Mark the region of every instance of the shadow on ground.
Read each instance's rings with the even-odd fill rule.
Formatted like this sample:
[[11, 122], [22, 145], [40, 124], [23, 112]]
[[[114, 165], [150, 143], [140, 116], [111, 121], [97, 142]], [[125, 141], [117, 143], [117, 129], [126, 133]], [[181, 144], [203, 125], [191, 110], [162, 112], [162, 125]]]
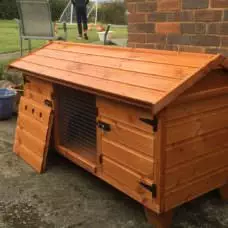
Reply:
[[[49, 158], [48, 169], [46, 173], [38, 175], [27, 165], [12, 152], [13, 138], [16, 121], [14, 118], [13, 120], [0, 122], [0, 228], [72, 228], [76, 227], [91, 228], [140, 228], [153, 227], [146, 223], [142, 208], [139, 204], [82, 169], [76, 166], [62, 157], [53, 152]], [[177, 209], [174, 218], [174, 228], [184, 228], [188, 227], [193, 228], [223, 228], [228, 227], [228, 205], [221, 201], [216, 191], [208, 194]]]

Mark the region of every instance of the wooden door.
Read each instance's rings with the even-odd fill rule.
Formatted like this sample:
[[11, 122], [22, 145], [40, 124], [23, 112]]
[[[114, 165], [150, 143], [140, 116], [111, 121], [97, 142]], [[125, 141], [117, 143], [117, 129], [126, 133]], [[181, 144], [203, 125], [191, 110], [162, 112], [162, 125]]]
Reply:
[[152, 126], [147, 124], [139, 119], [151, 119], [152, 115], [150, 110], [127, 104], [113, 101], [103, 98], [97, 98], [98, 116], [97, 120], [98, 124], [98, 151], [100, 154], [100, 174], [101, 178], [138, 201], [142, 203], [149, 208], [154, 209], [154, 200], [153, 198], [156, 193], [154, 182], [154, 143], [153, 130]]
[[22, 96], [19, 107], [19, 114], [17, 124], [15, 140], [14, 147], [14, 152], [23, 159], [30, 165], [38, 172], [40, 173], [45, 170], [47, 154], [49, 145], [51, 131], [52, 127], [53, 117], [52, 108], [43, 104], [41, 104], [31, 99]]

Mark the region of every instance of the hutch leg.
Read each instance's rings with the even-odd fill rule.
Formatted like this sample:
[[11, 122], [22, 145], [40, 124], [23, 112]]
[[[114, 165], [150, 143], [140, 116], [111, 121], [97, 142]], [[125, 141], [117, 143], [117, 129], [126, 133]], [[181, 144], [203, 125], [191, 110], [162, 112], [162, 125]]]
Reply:
[[224, 201], [228, 201], [228, 184], [225, 185], [219, 189], [221, 197]]
[[167, 228], [171, 227], [173, 215], [173, 210], [171, 210], [160, 215], [155, 213], [149, 209], [148, 208], [144, 208], [145, 214], [149, 224], [155, 225], [156, 228]]

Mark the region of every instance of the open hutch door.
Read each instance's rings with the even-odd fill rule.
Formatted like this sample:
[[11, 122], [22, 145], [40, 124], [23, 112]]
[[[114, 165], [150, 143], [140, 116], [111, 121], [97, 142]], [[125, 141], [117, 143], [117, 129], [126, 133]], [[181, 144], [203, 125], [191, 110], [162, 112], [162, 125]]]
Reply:
[[[16, 134], [14, 148], [14, 152], [23, 159], [30, 165], [38, 172], [40, 173], [45, 170], [47, 154], [49, 147], [50, 135], [52, 127], [53, 117], [52, 108], [43, 104], [39, 103], [33, 100], [26, 97], [22, 97], [20, 101], [18, 121], [16, 130]], [[28, 91], [26, 90], [26, 96]]]

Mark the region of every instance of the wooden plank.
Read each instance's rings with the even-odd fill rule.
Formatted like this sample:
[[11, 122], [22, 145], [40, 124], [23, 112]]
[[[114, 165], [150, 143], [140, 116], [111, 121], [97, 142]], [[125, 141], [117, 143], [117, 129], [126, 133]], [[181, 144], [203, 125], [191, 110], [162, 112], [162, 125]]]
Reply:
[[[140, 101], [148, 103], [153, 103], [160, 99], [164, 94], [157, 91], [152, 91], [151, 89], [139, 88], [135, 86], [132, 86], [120, 83], [96, 78], [96, 79], [89, 76], [81, 75], [76, 73], [72, 73], [61, 70], [54, 69], [49, 67], [41, 66], [23, 61], [15, 62], [13, 65], [15, 68], [34, 73], [40, 74], [49, 79], [53, 79], [62, 82], [66, 82], [85, 87], [96, 90], [105, 92], [106, 93], [110, 93], [118, 96]], [[134, 93], [131, 92], [134, 91]]]
[[[146, 74], [151, 74], [155, 76], [168, 77], [176, 79], [182, 79], [196, 70], [196, 68], [192, 68], [183, 66], [175, 66], [167, 64], [161, 64], [136, 61], [132, 60], [128, 60], [110, 57], [103, 57], [99, 55], [87, 55], [76, 53], [69, 53], [63, 52], [53, 51], [46, 49], [40, 51], [34, 55], [28, 57], [24, 60], [30, 62], [40, 64], [44, 64], [49, 66], [67, 70], [71, 70], [73, 72], [77, 71], [81, 67], [83, 68], [83, 72], [88, 66], [89, 68], [86, 72], [90, 73], [90, 68], [91, 70], [100, 69], [102, 68], [95, 68], [96, 65], [103, 68], [118, 69], [125, 72], [126, 71], [141, 73]], [[107, 71], [107, 73], [111, 71]]]
[[167, 145], [179, 142], [205, 134], [224, 128], [228, 126], [228, 108], [223, 108], [223, 109], [212, 111], [208, 113], [204, 113], [194, 116], [190, 117], [185, 120], [174, 121], [171, 123], [167, 125]]
[[27, 149], [24, 145], [20, 144], [17, 140], [14, 148], [18, 156], [19, 156], [28, 164], [33, 168], [39, 173], [41, 173], [42, 168], [42, 164], [43, 160], [42, 158], [32, 151]]
[[147, 118], [151, 119], [153, 118], [151, 112], [151, 110], [135, 106], [121, 102], [116, 101], [102, 97], [97, 97], [97, 106], [99, 110], [100, 115], [103, 117], [108, 118], [117, 122], [117, 121], [133, 128], [139, 129], [149, 133], [150, 135], [153, 131], [153, 127], [147, 124], [146, 124], [139, 119], [142, 118]]
[[149, 208], [154, 211], [158, 213], [159, 213], [159, 205], [158, 205], [153, 201], [155, 200], [148, 199], [146, 198], [142, 199], [140, 195], [136, 193], [123, 184], [118, 182], [118, 181], [109, 175], [107, 174], [103, 174], [102, 176], [98, 176], [106, 182], [108, 183], [120, 191], [124, 193], [135, 200], [139, 202], [146, 207]]
[[222, 69], [216, 69], [209, 72], [208, 73], [206, 77], [199, 81], [186, 91], [184, 93], [182, 96], [184, 98], [199, 92], [208, 91], [215, 89], [226, 87], [228, 86], [227, 72], [226, 72]]
[[195, 57], [199, 56], [205, 59], [206, 58], [212, 58], [215, 56], [212, 54], [200, 53], [184, 52], [174, 51], [164, 50], [152, 49], [148, 49], [136, 48], [138, 49], [133, 48], [113, 46], [108, 46], [93, 44], [87, 44], [71, 42], [55, 41], [48, 45], [44, 46], [46, 47], [47, 46], [47, 48], [51, 47], [55, 45], [62, 45], [62, 48], [67, 49], [71, 49], [77, 46], [77, 47], [88, 48], [88, 47], [93, 49], [93, 50], [97, 49], [108, 50], [114, 51], [115, 50], [120, 52], [127, 51], [144, 53], [159, 53], [165, 55], [169, 55], [174, 56], [172, 55], [183, 56], [188, 56]]
[[95, 173], [96, 171], [96, 165], [92, 162], [86, 159], [82, 156], [67, 149], [62, 146], [57, 146], [57, 151], [65, 157], [74, 163], [80, 166], [88, 171], [92, 173]]
[[[123, 184], [133, 191], [137, 192], [140, 187], [139, 183], [141, 179], [141, 176], [138, 174], [122, 166], [108, 158], [109, 157], [104, 156], [103, 159], [103, 173], [109, 175], [117, 180], [118, 182]], [[147, 192], [150, 194], [151, 196], [151, 192]]]
[[205, 176], [201, 179], [197, 179], [197, 181], [185, 185], [181, 188], [180, 188], [176, 191], [169, 192], [166, 196], [165, 199], [165, 210], [167, 211], [182, 204], [192, 200], [203, 194], [220, 187], [226, 184], [228, 176], [227, 175], [228, 171], [228, 167], [227, 166], [222, 169], [218, 170], [217, 172], [213, 172]]
[[22, 129], [23, 129], [33, 135], [36, 135], [37, 138], [41, 140], [39, 141], [45, 141], [46, 139], [48, 126], [45, 126], [43, 125], [39, 122], [35, 120], [34, 119], [34, 118], [27, 116], [29, 115], [24, 115], [23, 113], [19, 113], [18, 121], [17, 125]]
[[211, 153], [199, 158], [200, 159], [195, 159], [192, 161], [187, 162], [181, 165], [177, 166], [170, 170], [166, 170], [166, 180], [165, 185], [166, 191], [168, 191], [175, 188], [176, 189], [192, 181], [195, 181], [204, 175], [205, 175], [210, 172], [219, 170], [220, 169], [224, 167], [228, 164], [228, 148], [227, 148], [220, 151], [213, 151], [213, 153]]
[[155, 200], [156, 204], [160, 205], [160, 209], [159, 213], [164, 213], [165, 209], [164, 200], [164, 195], [165, 191], [164, 190], [165, 182], [165, 178], [164, 171], [165, 173], [166, 155], [165, 149], [166, 147], [166, 124], [165, 126], [166, 118], [166, 109], [165, 109], [157, 115], [158, 121], [158, 129], [154, 136], [154, 183], [156, 184], [157, 188], [157, 196]]
[[181, 118], [185, 118], [189, 116], [198, 114], [204, 112], [212, 111], [218, 109], [223, 108], [228, 106], [228, 94], [224, 94], [219, 96], [206, 98], [203, 100], [198, 100], [190, 101], [185, 103], [172, 105], [168, 107], [166, 112], [167, 114], [167, 121], [171, 121], [176, 120]]
[[153, 158], [154, 150], [154, 138], [151, 132], [151, 135], [145, 133], [136, 129], [130, 128], [127, 126], [123, 124], [116, 121], [111, 120], [101, 116], [99, 119], [100, 120], [111, 125], [111, 131], [103, 135], [104, 138], [112, 142], [115, 142], [122, 145], [126, 146], [126, 147], [146, 155], [152, 158]]
[[42, 105], [30, 99], [23, 97], [21, 97], [19, 109], [20, 113], [22, 113], [29, 116], [33, 116], [35, 120], [36, 120], [45, 126], [48, 126], [49, 122], [49, 121], [51, 110], [49, 107]]
[[28, 82], [25, 83], [24, 88], [25, 92], [27, 90], [34, 92], [35, 94], [39, 94], [45, 97], [47, 98], [45, 99], [51, 99], [53, 91], [53, 89], [52, 84], [43, 80], [42, 80], [25, 75], [25, 77]]
[[24, 90], [24, 97], [25, 97], [41, 104], [44, 104], [45, 102], [46, 99], [47, 101], [47, 96], [43, 95], [39, 93], [35, 92], [34, 91], [27, 88]]
[[136, 152], [118, 144], [113, 142], [111, 142], [106, 139], [102, 138], [102, 154], [103, 154], [108, 157], [115, 160], [117, 162], [147, 177], [153, 178], [154, 174], [153, 160], [148, 157], [143, 156], [143, 155]]
[[[91, 55], [97, 55], [101, 56], [133, 60], [158, 63], [177, 65], [180, 66], [199, 67], [205, 63], [208, 59], [212, 58], [213, 55], [204, 54], [200, 54], [194, 55], [188, 53], [158, 50], [133, 49], [125, 48], [111, 48], [113, 49], [108, 48], [104, 48], [100, 46], [82, 45], [67, 45], [54, 43], [48, 46], [47, 49], [64, 52], [68, 52], [84, 54]], [[99, 50], [102, 48], [102, 51]]]
[[199, 136], [190, 140], [171, 146], [170, 146], [166, 149], [167, 159], [166, 164], [166, 168], [170, 168], [182, 163], [186, 163], [187, 161], [191, 161], [197, 158], [198, 157], [205, 155], [203, 154], [213, 153], [213, 151], [220, 151], [223, 147], [228, 146], [227, 136], [228, 134], [228, 130], [226, 129], [222, 129], [220, 130], [215, 132], [211, 134]]
[[224, 57], [220, 55], [216, 55], [216, 56], [199, 69], [195, 70], [196, 71], [192, 73], [188, 75], [187, 74], [185, 79], [181, 81], [182, 82], [175, 87], [172, 87], [170, 91], [163, 96], [154, 106], [153, 112], [156, 113], [157, 113], [162, 110], [162, 109], [168, 105], [185, 91], [190, 88], [204, 77], [211, 71], [214, 69], [215, 69], [223, 62], [225, 57]]
[[143, 205], [156, 211], [156, 213], [159, 209], [158, 210], [158, 205], [155, 205], [154, 200], [150, 191], [149, 191], [140, 185], [139, 183], [141, 180], [141, 176], [132, 171], [118, 164], [110, 159], [104, 156], [103, 161], [103, 172], [101, 176], [102, 180], [103, 179], [120, 190], [124, 192], [128, 195], [132, 197], [143, 204]]
[[42, 141], [38, 138], [31, 134], [32, 133], [27, 132], [19, 127], [16, 128], [17, 134], [17, 136], [16, 137], [20, 144], [24, 145], [26, 148], [41, 157], [44, 155], [45, 145], [45, 141]]
[[[72, 56], [67, 55], [67, 56], [62, 55], [65, 53], [57, 53], [53, 52], [52, 54], [46, 54], [46, 56], [32, 56], [26, 61], [36, 64], [47, 66], [58, 69], [78, 73], [78, 74], [90, 76], [94, 78], [99, 78], [111, 81], [114, 81], [136, 86], [146, 88], [148, 88], [164, 92], [170, 89], [170, 87], [174, 86], [179, 83], [179, 78], [175, 76], [170, 78], [163, 75], [162, 76], [154, 75], [151, 73], [144, 73], [121, 70], [119, 67], [113, 68], [108, 67], [97, 64], [97, 58], [93, 56], [94, 60], [94, 63], [87, 59], [85, 62], [79, 55], [78, 57]], [[42, 50], [46, 52], [49, 50]]]

